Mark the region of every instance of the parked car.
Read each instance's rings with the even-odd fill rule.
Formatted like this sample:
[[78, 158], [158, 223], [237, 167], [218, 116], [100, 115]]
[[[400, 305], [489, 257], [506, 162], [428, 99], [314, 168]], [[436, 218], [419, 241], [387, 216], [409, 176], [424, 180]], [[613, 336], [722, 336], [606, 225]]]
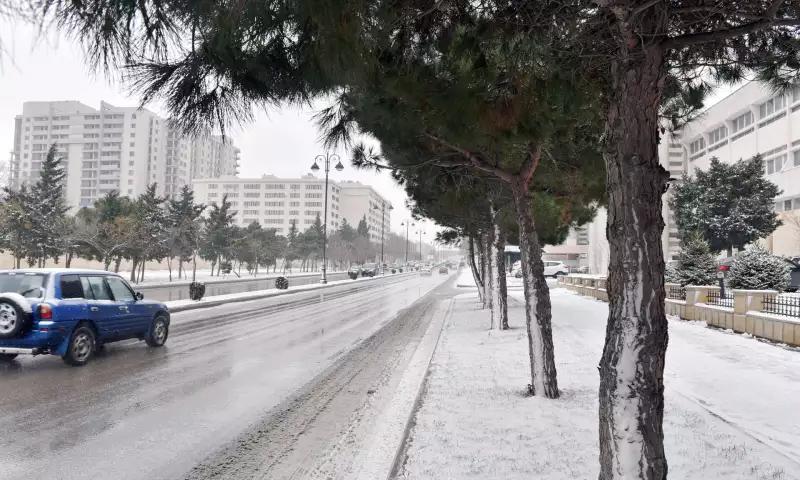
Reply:
[[375, 263], [366, 263], [361, 267], [360, 272], [361, 276], [366, 277], [373, 277], [379, 273], [379, 266]]
[[0, 271], [0, 361], [9, 362], [21, 354], [49, 354], [61, 356], [65, 363], [75, 366], [84, 366], [102, 345], [121, 340], [137, 338], [151, 347], [162, 347], [169, 336], [170, 314], [165, 304], [155, 301], [145, 301], [142, 294], [134, 291], [122, 277], [105, 271], [69, 269], [29, 269], [25, 270]]
[[544, 261], [544, 277], [556, 277], [562, 275], [567, 275], [569, 272], [569, 267], [563, 263], [559, 261]]
[[439, 269], [438, 273], [441, 274], [449, 274], [449, 270], [447, 266], [441, 266]]
[[521, 270], [521, 262], [522, 261], [518, 260], [512, 264], [511, 273], [515, 278], [521, 278], [522, 275]]

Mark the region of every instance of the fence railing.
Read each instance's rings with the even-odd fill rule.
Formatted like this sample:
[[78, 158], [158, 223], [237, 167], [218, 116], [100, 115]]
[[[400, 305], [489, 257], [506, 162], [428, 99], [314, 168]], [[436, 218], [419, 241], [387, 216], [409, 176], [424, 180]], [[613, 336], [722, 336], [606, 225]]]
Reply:
[[677, 286], [672, 286], [672, 285], [668, 287], [667, 294], [667, 298], [675, 300], [686, 300], [686, 291], [685, 287]]
[[763, 297], [762, 311], [768, 313], [793, 317], [800, 317], [800, 298], [796, 297], [790, 297], [773, 295]]
[[707, 294], [707, 304], [733, 308], [733, 296], [729, 293], [723, 297], [718, 290], [710, 290]]

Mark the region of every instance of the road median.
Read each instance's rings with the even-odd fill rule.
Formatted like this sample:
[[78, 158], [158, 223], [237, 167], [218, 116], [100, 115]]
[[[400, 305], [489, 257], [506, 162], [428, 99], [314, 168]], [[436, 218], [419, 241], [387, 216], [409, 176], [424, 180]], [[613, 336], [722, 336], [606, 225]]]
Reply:
[[406, 272], [408, 273], [371, 277], [361, 277], [355, 280], [348, 279], [333, 281], [326, 284], [315, 284], [299, 285], [285, 290], [271, 289], [249, 292], [245, 292], [208, 297], [198, 301], [190, 300], [178, 300], [165, 302], [171, 313], [175, 313], [192, 310], [214, 307], [230, 303], [263, 299], [296, 293], [321, 290], [349, 284], [353, 284], [391, 278], [397, 278], [420, 274], [417, 272]]

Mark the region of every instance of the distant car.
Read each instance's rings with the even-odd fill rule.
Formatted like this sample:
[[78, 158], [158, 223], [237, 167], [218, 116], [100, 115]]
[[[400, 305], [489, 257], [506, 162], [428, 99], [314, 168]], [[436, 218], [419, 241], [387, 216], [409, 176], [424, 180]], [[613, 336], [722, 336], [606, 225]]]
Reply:
[[569, 267], [561, 262], [559, 261], [544, 261], [544, 277], [555, 277], [563, 275], [567, 275], [569, 272]]
[[441, 274], [449, 274], [449, 270], [448, 267], [444, 266], [441, 266], [439, 269], [438, 273]]
[[360, 272], [361, 276], [366, 277], [373, 277], [379, 273], [379, 269], [378, 264], [374, 263], [366, 263], [361, 267]]
[[512, 264], [511, 273], [515, 278], [521, 278], [522, 274], [521, 273], [521, 262], [522, 261], [518, 260]]
[[103, 344], [134, 338], [145, 341], [151, 348], [164, 346], [169, 333], [170, 315], [165, 304], [155, 301], [145, 301], [142, 294], [135, 292], [122, 277], [105, 271], [70, 269], [28, 269], [26, 270], [0, 271], [0, 361], [9, 362], [21, 354], [49, 354], [61, 356], [65, 363], [74, 366], [84, 366]]
[[423, 276], [431, 276], [432, 274], [432, 270], [430, 269], [423, 269], [420, 271], [420, 275]]

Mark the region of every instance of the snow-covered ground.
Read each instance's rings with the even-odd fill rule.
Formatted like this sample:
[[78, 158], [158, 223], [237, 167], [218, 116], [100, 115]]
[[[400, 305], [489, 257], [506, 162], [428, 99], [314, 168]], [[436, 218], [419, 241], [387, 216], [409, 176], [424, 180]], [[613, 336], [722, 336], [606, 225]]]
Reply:
[[[461, 269], [455, 285], [461, 288], [468, 288], [476, 286], [471, 270], [467, 267]], [[507, 281], [507, 288], [510, 292], [514, 290], [522, 290], [523, 287], [521, 278], [516, 278], [508, 274], [506, 279]]]
[[[555, 351], [562, 399], [554, 400], [524, 396], [525, 386], [530, 382], [523, 308], [509, 308], [511, 331], [489, 331], [488, 311], [477, 309], [477, 297], [473, 292], [459, 296], [432, 363], [426, 394], [416, 418], [405, 465], [397, 478], [410, 479], [587, 479], [598, 477], [598, 365], [603, 345], [608, 304], [574, 294], [551, 284]], [[672, 320], [666, 368], [665, 443], [671, 479], [800, 479], [800, 352], [707, 328], [703, 323]]]

